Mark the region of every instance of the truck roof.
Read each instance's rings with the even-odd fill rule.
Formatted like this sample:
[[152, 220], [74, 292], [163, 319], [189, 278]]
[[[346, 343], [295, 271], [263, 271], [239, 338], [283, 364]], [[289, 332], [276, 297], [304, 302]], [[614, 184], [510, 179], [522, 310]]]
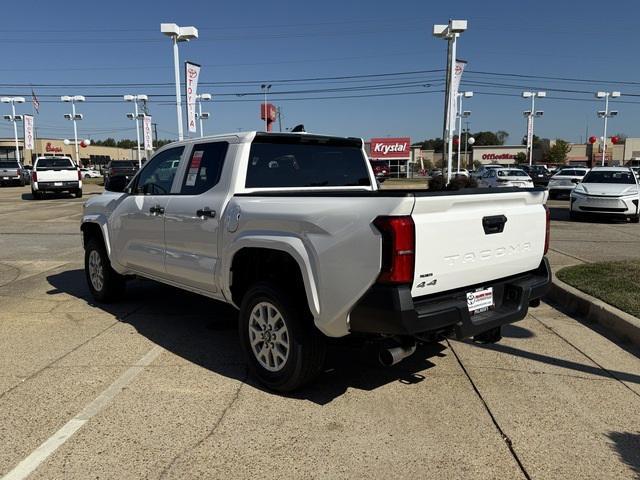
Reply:
[[264, 138], [280, 138], [284, 139], [288, 137], [293, 138], [310, 138], [324, 139], [345, 140], [362, 143], [362, 139], [355, 137], [344, 137], [303, 132], [267, 132], [266, 131], [249, 131], [210, 135], [202, 137], [187, 139], [181, 141], [173, 142], [168, 145], [175, 145], [212, 140], [236, 138], [235, 143], [249, 143], [253, 141], [256, 136], [264, 136]]

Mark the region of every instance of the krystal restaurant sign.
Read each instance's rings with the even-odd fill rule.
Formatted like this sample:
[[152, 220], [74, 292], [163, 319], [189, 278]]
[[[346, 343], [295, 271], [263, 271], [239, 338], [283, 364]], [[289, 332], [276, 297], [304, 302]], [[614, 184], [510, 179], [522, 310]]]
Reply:
[[396, 138], [372, 138], [370, 142], [370, 157], [377, 159], [399, 159], [397, 158], [408, 159], [410, 156], [410, 137], [398, 137]]

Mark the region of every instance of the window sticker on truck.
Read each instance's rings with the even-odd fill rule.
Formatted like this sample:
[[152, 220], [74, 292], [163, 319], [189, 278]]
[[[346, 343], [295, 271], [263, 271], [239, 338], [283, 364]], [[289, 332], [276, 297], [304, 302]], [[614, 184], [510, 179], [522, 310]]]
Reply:
[[197, 179], [198, 171], [200, 167], [204, 151], [200, 150], [194, 152], [191, 161], [185, 184], [187, 186], [195, 186], [196, 181]]

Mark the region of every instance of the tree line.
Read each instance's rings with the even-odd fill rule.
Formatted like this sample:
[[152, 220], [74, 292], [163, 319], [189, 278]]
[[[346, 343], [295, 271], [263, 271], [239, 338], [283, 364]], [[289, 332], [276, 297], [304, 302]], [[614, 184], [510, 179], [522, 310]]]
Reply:
[[[103, 140], [95, 140], [91, 139], [91, 145], [110, 147], [115, 147], [125, 149], [133, 149], [137, 148], [137, 140], [126, 139], [116, 140], [111, 137], [109, 137]], [[170, 143], [175, 140], [163, 139], [157, 139], [159, 140], [154, 140], [153, 144], [154, 148], [159, 148]]]

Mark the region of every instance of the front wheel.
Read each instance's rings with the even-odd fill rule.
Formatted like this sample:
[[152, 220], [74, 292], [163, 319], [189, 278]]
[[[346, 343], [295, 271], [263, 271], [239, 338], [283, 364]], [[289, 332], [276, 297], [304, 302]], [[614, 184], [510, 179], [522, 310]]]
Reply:
[[315, 328], [306, 307], [287, 296], [277, 286], [267, 282], [258, 282], [245, 295], [242, 302], [239, 319], [239, 334], [242, 347], [247, 358], [250, 370], [257, 377], [259, 381], [272, 390], [284, 392], [295, 390], [312, 380], [320, 371], [324, 363], [326, 351], [326, 345], [323, 337]]
[[110, 262], [104, 246], [102, 242], [95, 238], [91, 238], [87, 243], [85, 251], [85, 274], [89, 289], [93, 297], [98, 301], [104, 303], [109, 303], [119, 298], [124, 293], [125, 287], [125, 277], [115, 272], [111, 267]]
[[630, 222], [633, 223], [640, 223], [640, 215], [637, 215], [630, 217]]

